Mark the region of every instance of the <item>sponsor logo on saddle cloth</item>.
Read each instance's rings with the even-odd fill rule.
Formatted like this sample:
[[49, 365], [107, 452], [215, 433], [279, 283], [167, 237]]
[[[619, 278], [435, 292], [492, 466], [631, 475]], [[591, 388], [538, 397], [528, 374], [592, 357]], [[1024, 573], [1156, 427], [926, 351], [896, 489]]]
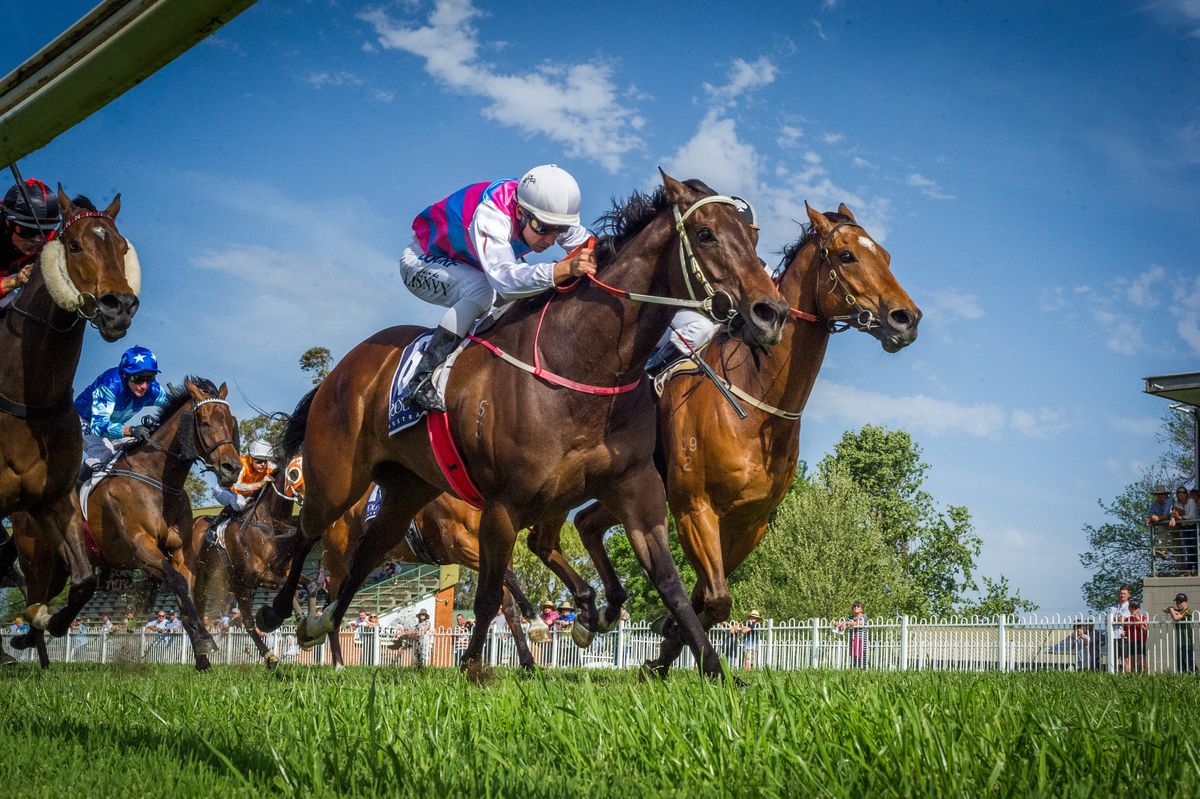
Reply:
[[364, 523], [371, 521], [379, 514], [382, 500], [382, 491], [381, 486], [375, 484], [370, 492], [365, 506], [363, 519]]
[[[420, 335], [405, 347], [391, 382], [389, 393], [388, 434], [393, 436], [418, 422], [425, 415], [425, 411], [418, 407], [410, 407], [399, 399], [399, 395], [418, 367], [421, 357], [432, 338], [433, 331], [431, 330]], [[443, 397], [451, 368], [459, 353], [471, 342], [465, 338], [444, 363], [435, 370], [432, 377], [436, 391]]]

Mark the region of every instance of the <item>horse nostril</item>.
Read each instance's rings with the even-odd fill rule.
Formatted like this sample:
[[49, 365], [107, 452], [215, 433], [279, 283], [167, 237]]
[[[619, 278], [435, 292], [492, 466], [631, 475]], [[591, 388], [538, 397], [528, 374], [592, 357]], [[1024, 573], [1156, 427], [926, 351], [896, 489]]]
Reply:
[[111, 313], [119, 312], [122, 304], [120, 298], [115, 294], [110, 293], [102, 296], [99, 300], [99, 304], [104, 312]]
[[129, 294], [106, 293], [98, 299], [98, 303], [102, 314], [108, 317], [124, 315], [132, 316], [138, 309], [140, 302], [136, 296]]
[[752, 312], [757, 320], [767, 325], [773, 325], [780, 317], [779, 311], [772, 303], [766, 302], [758, 302], [753, 305]]
[[888, 314], [888, 320], [893, 327], [898, 330], [907, 330], [914, 326], [918, 317], [907, 309], [892, 309]]

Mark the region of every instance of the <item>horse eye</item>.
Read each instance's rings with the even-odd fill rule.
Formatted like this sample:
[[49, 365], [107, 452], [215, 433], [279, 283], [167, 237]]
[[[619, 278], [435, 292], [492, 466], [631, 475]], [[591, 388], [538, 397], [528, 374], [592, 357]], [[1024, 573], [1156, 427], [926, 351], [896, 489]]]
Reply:
[[847, 264], [853, 263], [857, 260], [853, 252], [847, 250], [839, 251], [839, 258], [842, 263]]
[[711, 229], [707, 227], [702, 227], [697, 230], [697, 239], [702, 242], [710, 243], [716, 240], [716, 238]]
[[81, 251], [81, 247], [77, 240], [72, 239], [67, 240], [67, 245], [71, 252], [77, 253]]

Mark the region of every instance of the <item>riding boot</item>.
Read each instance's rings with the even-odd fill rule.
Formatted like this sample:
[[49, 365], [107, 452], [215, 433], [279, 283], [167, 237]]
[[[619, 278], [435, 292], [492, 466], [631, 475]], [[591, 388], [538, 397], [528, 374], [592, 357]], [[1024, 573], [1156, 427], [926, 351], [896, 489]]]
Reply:
[[679, 350], [673, 342], [669, 341], [653, 353], [646, 364], [646, 374], [653, 379], [682, 358], [686, 354]]
[[435, 369], [442, 364], [463, 338], [440, 326], [435, 329], [431, 340], [424, 351], [416, 371], [397, 398], [410, 407], [415, 405], [427, 411], [446, 411], [445, 405], [433, 384], [432, 375]]

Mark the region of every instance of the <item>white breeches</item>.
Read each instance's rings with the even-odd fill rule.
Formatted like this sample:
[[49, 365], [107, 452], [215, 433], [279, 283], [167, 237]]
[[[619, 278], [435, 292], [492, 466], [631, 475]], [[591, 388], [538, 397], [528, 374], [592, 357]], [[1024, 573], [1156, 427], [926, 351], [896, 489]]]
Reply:
[[690, 350], [680, 340], [681, 334], [695, 350], [709, 341], [719, 325], [705, 315], [693, 310], [680, 310], [674, 317], [671, 324], [675, 330], [668, 329], [656, 345], [656, 349], [666, 344], [668, 340], [681, 352], [686, 353]]
[[415, 240], [403, 251], [400, 261], [400, 272], [405, 286], [416, 296], [422, 300], [449, 308], [440, 322], [441, 326], [461, 336], [467, 333], [476, 319], [483, 315], [492, 305], [496, 295], [484, 274], [468, 264], [447, 258], [425, 255]]

